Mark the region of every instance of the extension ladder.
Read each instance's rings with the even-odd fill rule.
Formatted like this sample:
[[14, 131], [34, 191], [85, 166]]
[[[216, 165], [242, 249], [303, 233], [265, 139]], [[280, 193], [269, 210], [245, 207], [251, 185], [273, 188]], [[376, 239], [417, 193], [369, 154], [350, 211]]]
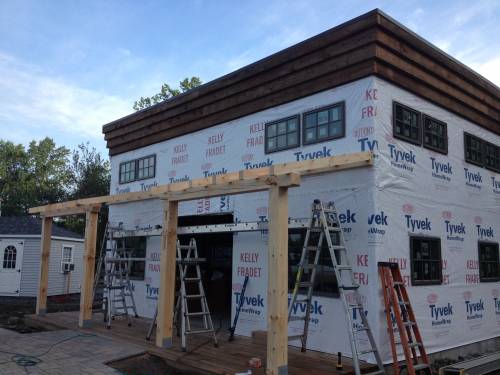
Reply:
[[[211, 317], [201, 277], [200, 263], [206, 262], [206, 258], [199, 258], [195, 239], [191, 238], [189, 245], [181, 245], [177, 239], [177, 261], [179, 273], [180, 289], [180, 294], [177, 299], [174, 322], [178, 321], [180, 311], [181, 341], [182, 350], [186, 352], [186, 341], [187, 335], [209, 333], [213, 334], [214, 346], [218, 346], [216, 334]], [[201, 319], [203, 328], [193, 327], [191, 319], [198, 319], [194, 323], [200, 323], [199, 319]], [[191, 312], [192, 304], [196, 301], [201, 311]]]
[[111, 329], [111, 321], [118, 316], [125, 316], [128, 324], [130, 327], [132, 323], [130, 316], [132, 312], [134, 317], [138, 317], [132, 286], [129, 276], [130, 270], [130, 265], [133, 260], [145, 260], [141, 258], [131, 258], [132, 249], [125, 247], [125, 238], [115, 239], [113, 235], [114, 228], [107, 224], [103, 244], [100, 255], [94, 282], [94, 295], [101, 284], [102, 288], [102, 294], [104, 309], [104, 318], [107, 324], [107, 328]]
[[[335, 206], [331, 201], [325, 208], [321, 200], [315, 199], [312, 206], [312, 215], [306, 233], [293, 291], [289, 306], [288, 321], [305, 321], [301, 334], [289, 336], [290, 341], [301, 339], [301, 351], [306, 350], [313, 291], [315, 283], [315, 279], [321, 251], [325, 240], [327, 245], [338, 285], [340, 297], [344, 307], [349, 326], [348, 331], [352, 354], [352, 361], [356, 375], [361, 375], [359, 360], [360, 355], [373, 353], [377, 362], [378, 370], [370, 374], [386, 374], [371, 331], [361, 299], [358, 292], [359, 286], [355, 283], [352, 268], [349, 264], [347, 250], [341, 225]], [[293, 307], [295, 303], [306, 303], [305, 313], [303, 316], [292, 316]], [[358, 349], [363, 331], [368, 338], [370, 348], [365, 350]], [[353, 327], [353, 314], [354, 310], [361, 318], [362, 326]], [[346, 295], [347, 291], [354, 294], [353, 303], [348, 302]]]
[[[409, 375], [415, 375], [416, 373], [431, 374], [431, 369], [429, 361], [409, 298], [397, 263], [379, 262], [378, 264], [380, 277], [382, 284], [386, 316], [391, 344], [394, 374], [399, 375], [400, 369], [398, 362], [396, 345], [401, 343], [406, 361], [406, 367]], [[394, 316], [396, 323], [400, 341], [396, 343], [394, 332], [392, 328], [392, 316]]]

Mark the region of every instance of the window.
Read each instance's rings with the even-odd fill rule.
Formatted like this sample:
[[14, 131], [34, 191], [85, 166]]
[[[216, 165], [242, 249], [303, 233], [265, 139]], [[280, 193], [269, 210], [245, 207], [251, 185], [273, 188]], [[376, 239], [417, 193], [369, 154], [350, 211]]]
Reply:
[[464, 133], [465, 160], [470, 163], [482, 166], [483, 164], [483, 151], [482, 140], [479, 138], [467, 133]]
[[156, 177], [155, 176], [156, 155], [151, 155], [145, 157], [121, 163], [119, 169], [119, 182], [120, 184], [132, 182], [138, 180], [150, 178]]
[[411, 236], [410, 239], [411, 277], [412, 285], [425, 285], [442, 284], [442, 265], [440, 241], [440, 238], [418, 237]]
[[424, 147], [428, 148], [441, 153], [448, 154], [447, 124], [443, 122], [426, 115], [423, 115], [423, 143]]
[[479, 266], [480, 280], [481, 282], [498, 281], [500, 280], [499, 259], [499, 247], [498, 243], [479, 242], [478, 246], [479, 256]]
[[140, 159], [139, 158], [137, 162], [138, 164], [138, 174], [137, 179], [144, 179], [151, 178], [155, 177], [155, 161], [156, 157], [157, 156], [153, 155], [152, 156], [148, 156]]
[[[339, 297], [339, 289], [326, 240], [324, 240], [321, 251], [315, 278], [314, 290], [313, 294], [322, 296]], [[289, 278], [288, 282], [289, 286], [289, 290], [293, 290], [295, 285], [296, 277], [306, 234], [306, 229], [294, 229], [289, 231]], [[305, 281], [309, 279], [312, 270], [305, 269], [301, 280]], [[319, 233], [311, 233], [311, 238], [310, 243], [318, 243], [319, 237]], [[338, 242], [338, 238], [335, 242], [335, 238], [332, 234], [332, 238], [334, 245]], [[310, 256], [314, 256], [314, 252], [309, 252]], [[309, 263], [313, 263], [312, 257]]]
[[61, 272], [68, 272], [73, 270], [74, 268], [73, 255], [73, 246], [71, 245], [64, 245], [62, 246], [61, 259]]
[[484, 161], [485, 167], [494, 171], [500, 172], [500, 147], [496, 146], [495, 145], [488, 142], [484, 142]]
[[310, 144], [320, 142], [331, 139], [341, 138], [345, 136], [345, 107], [343, 102], [331, 106], [309, 112], [303, 115], [303, 144]]
[[413, 143], [420, 145], [421, 143], [421, 136], [420, 113], [410, 108], [396, 102], [393, 102], [393, 134], [395, 138], [399, 138], [407, 141]]
[[124, 237], [126, 238], [119, 239], [117, 245], [116, 245], [118, 249], [125, 249], [127, 253], [127, 257], [134, 258], [142, 258], [145, 260], [137, 260], [129, 261], [129, 276], [131, 280], [144, 280], [145, 275], [145, 271], [146, 245], [146, 237]]
[[135, 166], [135, 161], [129, 161], [120, 164], [120, 176], [119, 181], [120, 183], [124, 183], [131, 182], [135, 180], [135, 171], [136, 173]]
[[299, 115], [265, 124], [265, 137], [266, 141], [265, 146], [265, 152], [268, 153], [279, 151], [299, 146], [300, 142], [299, 134]]
[[4, 252], [3, 261], [3, 269], [14, 269], [16, 268], [16, 264], [17, 250], [15, 246], [10, 245], [5, 248]]

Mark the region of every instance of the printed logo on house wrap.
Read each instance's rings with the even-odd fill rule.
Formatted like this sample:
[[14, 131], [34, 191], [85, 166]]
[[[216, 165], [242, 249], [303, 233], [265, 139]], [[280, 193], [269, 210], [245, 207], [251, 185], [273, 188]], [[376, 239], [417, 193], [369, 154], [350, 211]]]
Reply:
[[386, 229], [389, 225], [388, 215], [382, 210], [378, 212], [373, 213], [368, 216], [368, 234], [375, 236], [384, 236], [386, 232]]
[[492, 175], [491, 178], [491, 184], [493, 193], [498, 194], [500, 194], [500, 178], [499, 180], [496, 176]]
[[483, 300], [481, 298], [477, 299], [474, 299], [471, 291], [464, 291], [463, 294], [466, 316], [467, 321], [473, 321], [482, 320], [484, 313], [485, 308]]
[[267, 167], [271, 167], [269, 166], [273, 165], [274, 161], [268, 157], [265, 160], [257, 162], [258, 161], [253, 161], [243, 162], [243, 169], [247, 169], [245, 170], [252, 169]]
[[352, 211], [349, 207], [344, 211], [339, 211], [338, 214], [338, 218], [340, 222], [342, 225], [343, 231], [346, 233], [351, 233], [352, 231], [352, 224], [356, 224], [357, 223], [356, 212]]
[[408, 151], [403, 150], [400, 146], [390, 143], [388, 145], [389, 150], [389, 154], [391, 161], [392, 166], [401, 170], [413, 173], [416, 166], [416, 154], [412, 150]]
[[483, 223], [483, 219], [479, 216], [475, 216], [474, 220], [476, 231], [477, 236], [479, 240], [488, 239], [493, 239], [495, 235], [494, 236], [494, 231], [492, 227], [489, 225], [484, 225]]
[[498, 289], [493, 289], [492, 292], [493, 304], [494, 312], [498, 320], [500, 317], [500, 300], [499, 298], [500, 294]]
[[434, 157], [430, 157], [431, 174], [433, 178], [446, 182], [450, 182], [453, 174], [453, 169], [452, 165], [448, 162], [444, 162]]
[[316, 159], [327, 157], [331, 157], [332, 156], [331, 152], [331, 148], [327, 148], [326, 146], [321, 147], [323, 148], [314, 151], [308, 152], [302, 151], [294, 152], [294, 155], [296, 159], [296, 161], [311, 160]]
[[[243, 297], [243, 302], [241, 312], [246, 313], [252, 315], [259, 316], [263, 313], [264, 307], [264, 298], [261, 294], [253, 295], [246, 293]], [[236, 306], [238, 306], [240, 302], [241, 295], [241, 291], [232, 292], [234, 293]]]
[[464, 166], [464, 171], [465, 185], [472, 188], [479, 190], [481, 190], [483, 181], [483, 178], [480, 172], [472, 172], [469, 168], [465, 167]]
[[453, 305], [449, 302], [439, 303], [439, 299], [438, 294], [432, 293], [427, 296], [427, 301], [429, 310], [429, 314], [431, 319], [431, 324], [433, 328], [443, 328], [448, 327], [451, 325], [454, 312], [453, 309]]
[[224, 167], [216, 169], [213, 169], [213, 164], [209, 162], [201, 165], [201, 169], [203, 174], [203, 177], [208, 177], [225, 174], [229, 171]]
[[465, 238], [466, 232], [466, 228], [463, 222], [456, 222], [452, 221], [452, 213], [449, 211], [443, 211], [442, 216], [444, 220], [444, 224], [446, 232], [446, 239], [449, 241], [456, 241], [463, 242]]
[[418, 217], [413, 214], [415, 210], [413, 206], [409, 202], [408, 204], [403, 205], [402, 210], [404, 214], [404, 220], [408, 229], [412, 232], [428, 231], [432, 231], [432, 225], [431, 220], [427, 217]]

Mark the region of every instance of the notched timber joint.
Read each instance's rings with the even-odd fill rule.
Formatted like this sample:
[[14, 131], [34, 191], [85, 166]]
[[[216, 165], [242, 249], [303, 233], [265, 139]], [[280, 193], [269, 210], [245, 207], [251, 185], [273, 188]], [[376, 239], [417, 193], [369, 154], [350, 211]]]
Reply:
[[300, 186], [301, 180], [301, 176], [299, 173], [291, 172], [292, 173], [288, 173], [281, 175], [271, 175], [266, 178], [266, 184], [271, 185], [275, 185], [281, 187], [295, 187]]

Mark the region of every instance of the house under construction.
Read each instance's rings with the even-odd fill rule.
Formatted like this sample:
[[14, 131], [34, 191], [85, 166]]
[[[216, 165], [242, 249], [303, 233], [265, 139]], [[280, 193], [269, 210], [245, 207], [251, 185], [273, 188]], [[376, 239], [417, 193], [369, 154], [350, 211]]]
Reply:
[[[308, 328], [307, 349], [353, 357], [350, 335], [353, 327], [363, 327], [366, 316], [382, 362], [392, 363], [390, 332], [397, 329], [397, 319], [386, 319], [383, 294], [378, 272], [378, 262], [398, 263], [428, 354], [457, 348], [474, 350], [476, 343], [493, 343], [500, 332], [500, 89], [380, 11], [373, 11], [183, 94], [103, 126], [112, 165], [111, 195], [35, 208], [30, 211], [44, 216], [42, 262], [37, 312], [45, 312], [50, 224], [54, 216], [82, 213], [87, 215], [84, 271], [79, 325], [86, 328], [91, 325], [97, 215], [102, 204], [109, 204], [109, 221], [132, 250], [129, 275], [138, 316], [151, 318], [157, 313], [156, 345], [165, 348], [172, 346], [177, 242], [184, 247], [193, 237], [204, 261], [200, 268], [211, 316], [232, 322], [241, 303], [236, 335], [251, 336], [254, 331], [267, 331], [267, 368], [270, 374], [286, 374], [288, 336], [302, 332], [304, 321], [288, 319], [288, 306], [296, 280], [314, 200], [334, 203], [356, 289], [354, 301], [339, 276], [327, 245], [319, 250], [311, 301], [291, 303], [291, 315], [307, 313]], [[346, 316], [344, 298], [349, 303], [363, 303], [363, 312], [352, 308]], [[358, 357], [375, 364], [377, 355], [367, 351]], [[301, 346], [300, 339], [289, 341], [292, 346]], [[246, 276], [249, 280], [242, 297], [242, 286]]]

